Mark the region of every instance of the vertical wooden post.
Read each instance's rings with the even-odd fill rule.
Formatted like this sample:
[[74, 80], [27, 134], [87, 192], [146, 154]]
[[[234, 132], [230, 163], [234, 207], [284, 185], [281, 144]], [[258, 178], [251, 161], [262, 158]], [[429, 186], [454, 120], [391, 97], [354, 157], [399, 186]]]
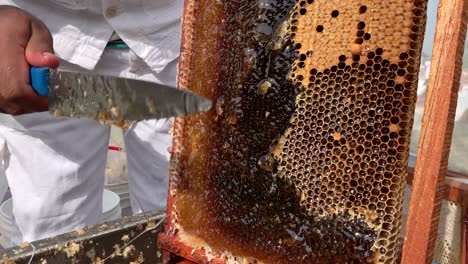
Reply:
[[439, 0], [437, 24], [432, 57], [430, 77], [423, 118], [419, 147], [414, 175], [412, 197], [409, 210], [402, 260], [402, 264], [431, 263], [437, 234], [441, 202], [444, 192], [444, 181], [447, 169], [450, 146], [454, 124], [454, 118], [455, 114], [462, 67], [462, 59], [467, 26], [467, 0]]
[[468, 211], [466, 201], [464, 201], [463, 206], [463, 210], [461, 222], [462, 224], [462, 233], [461, 252], [461, 263], [464, 264], [468, 264], [467, 253], [468, 247], [467, 243], [468, 221]]

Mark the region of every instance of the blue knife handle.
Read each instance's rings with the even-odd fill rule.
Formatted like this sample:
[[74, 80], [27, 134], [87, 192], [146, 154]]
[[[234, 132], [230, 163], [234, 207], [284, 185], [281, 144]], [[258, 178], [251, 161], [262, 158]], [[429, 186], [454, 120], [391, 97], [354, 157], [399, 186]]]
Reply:
[[34, 91], [38, 94], [42, 96], [48, 96], [49, 94], [49, 68], [43, 67], [31, 67], [30, 70], [30, 79], [31, 85]]

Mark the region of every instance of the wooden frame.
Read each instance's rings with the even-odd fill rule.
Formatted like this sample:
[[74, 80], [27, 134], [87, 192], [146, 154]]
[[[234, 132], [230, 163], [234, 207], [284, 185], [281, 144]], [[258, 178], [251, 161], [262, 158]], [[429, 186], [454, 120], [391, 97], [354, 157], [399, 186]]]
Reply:
[[157, 247], [157, 234], [163, 231], [165, 214], [162, 210], [154, 213], [144, 214], [144, 213], [124, 218], [103, 224], [87, 227], [76, 231], [34, 242], [30, 244], [24, 243], [20, 246], [7, 249], [0, 258], [0, 263], [11, 264], [46, 263], [53, 264], [76, 263], [113, 263], [117, 264], [132, 263], [141, 263], [141, 259], [144, 259], [145, 263], [162, 263], [162, 254]]
[[462, 247], [461, 251], [462, 253], [461, 260], [462, 264], [466, 264], [468, 260], [467, 258], [468, 248], [467, 240], [468, 230], [468, 210], [465, 206], [464, 210], [464, 214], [462, 216], [463, 219], [462, 220], [463, 225], [462, 226]]
[[453, 131], [458, 91], [461, 77], [462, 59], [467, 26], [467, 11], [468, 5], [466, 0], [439, 0], [438, 15], [429, 82], [422, 124], [422, 128], [413, 182], [412, 198], [410, 205], [407, 226], [419, 227], [416, 229], [406, 229], [405, 239], [402, 260], [403, 264], [418, 263], [431, 263], [435, 244], [445, 177], [447, 169], [450, 146]]

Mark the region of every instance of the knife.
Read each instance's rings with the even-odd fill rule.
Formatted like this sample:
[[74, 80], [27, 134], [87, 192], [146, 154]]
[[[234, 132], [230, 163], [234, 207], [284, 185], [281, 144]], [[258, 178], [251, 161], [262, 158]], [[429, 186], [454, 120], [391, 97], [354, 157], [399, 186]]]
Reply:
[[54, 115], [81, 118], [89, 118], [101, 121], [109, 121], [128, 122], [181, 116], [209, 110], [212, 104], [210, 100], [204, 97], [172, 87], [155, 83], [138, 80], [98, 75], [87, 73], [68, 72], [41, 67], [30, 67], [30, 74], [31, 86], [37, 94], [49, 97], [49, 112]]

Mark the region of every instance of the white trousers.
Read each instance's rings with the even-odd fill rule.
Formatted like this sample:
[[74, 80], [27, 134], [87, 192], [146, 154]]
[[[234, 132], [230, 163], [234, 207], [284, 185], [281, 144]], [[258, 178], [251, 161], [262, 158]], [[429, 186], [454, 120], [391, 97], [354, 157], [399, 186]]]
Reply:
[[[53, 117], [45, 112], [14, 117], [0, 114], [0, 169], [2, 162], [13, 198], [13, 210], [16, 222], [16, 230], [12, 237], [13, 244], [33, 241], [67, 232], [97, 223], [101, 216], [105, 169], [110, 129], [92, 120], [83, 120]], [[159, 209], [166, 205], [169, 154], [167, 150], [172, 142], [169, 134], [170, 120], [153, 120], [136, 123], [126, 132], [124, 139], [128, 162], [129, 188], [132, 209], [134, 213]], [[177, 61], [171, 62], [161, 74], [152, 73], [145, 63], [128, 50], [111, 50], [105, 51], [94, 73], [139, 79], [175, 85]], [[69, 70], [84, 70], [63, 61], [61, 68]]]

